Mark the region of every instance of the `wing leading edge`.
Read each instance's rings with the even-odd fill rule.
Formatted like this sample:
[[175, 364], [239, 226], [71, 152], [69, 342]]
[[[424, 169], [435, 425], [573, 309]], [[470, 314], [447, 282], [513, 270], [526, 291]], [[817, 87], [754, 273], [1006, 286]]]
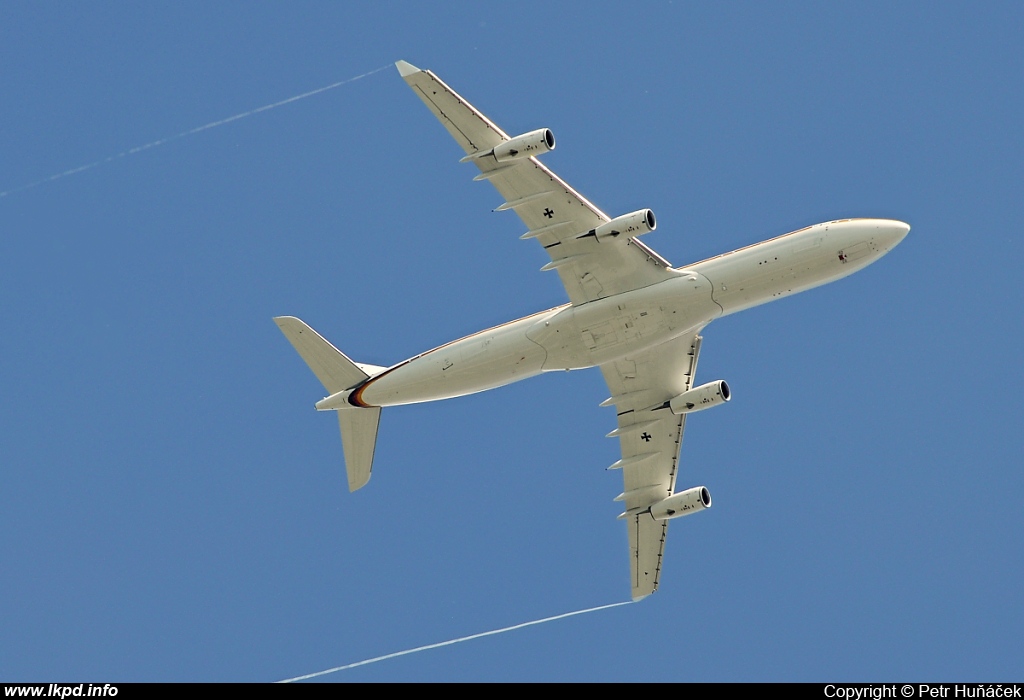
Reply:
[[510, 139], [509, 135], [428, 70], [421, 70], [403, 60], [395, 63], [402, 77], [463, 149], [480, 171], [475, 180], [488, 180], [506, 200], [495, 211], [513, 210], [528, 228], [522, 238], [535, 238], [550, 255], [552, 261], [541, 269], [557, 270], [572, 304], [579, 304], [651, 285], [678, 274], [666, 260], [635, 238], [618, 238], [599, 241], [596, 237], [576, 238], [611, 220], [608, 216], [571, 187], [534, 157], [525, 157], [509, 162], [499, 162], [490, 152]]

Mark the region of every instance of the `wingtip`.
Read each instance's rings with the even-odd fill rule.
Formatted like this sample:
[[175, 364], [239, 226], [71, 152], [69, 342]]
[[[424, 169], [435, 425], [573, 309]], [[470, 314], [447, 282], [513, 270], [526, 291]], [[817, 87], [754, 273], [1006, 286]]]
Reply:
[[399, 60], [394, 64], [403, 78], [418, 72], [421, 72], [421, 69], [403, 60]]

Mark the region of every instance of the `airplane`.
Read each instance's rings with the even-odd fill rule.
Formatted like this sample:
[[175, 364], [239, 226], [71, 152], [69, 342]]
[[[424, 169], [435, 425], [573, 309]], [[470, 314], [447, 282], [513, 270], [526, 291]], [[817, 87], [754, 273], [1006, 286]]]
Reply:
[[608, 468], [622, 471], [624, 488], [615, 500], [623, 502], [628, 536], [632, 599], [640, 601], [658, 588], [669, 520], [706, 510], [713, 502], [705, 485], [676, 491], [680, 451], [687, 415], [729, 402], [732, 393], [724, 379], [693, 386], [704, 329], [713, 320], [843, 278], [879, 259], [902, 241], [911, 227], [902, 221], [870, 218], [844, 219], [814, 225], [677, 269], [638, 238], [657, 229], [654, 213], [648, 208], [611, 218], [542, 164], [538, 157], [556, 148], [553, 132], [545, 127], [512, 138], [430, 71], [399, 60], [395, 65], [403, 79], [466, 152], [462, 159], [480, 171], [473, 180], [490, 182], [506, 200], [495, 211], [514, 211], [528, 229], [520, 238], [538, 241], [551, 258], [540, 270], [558, 272], [570, 302], [469, 335], [385, 368], [353, 361], [299, 319], [285, 315], [274, 320], [329, 393], [314, 405], [318, 411], [337, 411], [350, 492], [364, 487], [370, 478], [381, 408], [465, 396], [549, 372], [599, 367], [611, 394], [600, 406], [615, 408], [617, 425], [607, 436], [618, 438], [622, 457]]

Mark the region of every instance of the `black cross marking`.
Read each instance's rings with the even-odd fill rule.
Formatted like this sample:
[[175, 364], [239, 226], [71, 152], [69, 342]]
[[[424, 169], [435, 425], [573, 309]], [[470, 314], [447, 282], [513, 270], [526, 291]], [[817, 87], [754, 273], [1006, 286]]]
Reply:
[[639, 437], [646, 442], [649, 442], [652, 438], [652, 437], [649, 433], [645, 432]]
[[543, 213], [544, 216], [550, 219], [554, 216], [554, 211], [549, 208], [546, 208]]

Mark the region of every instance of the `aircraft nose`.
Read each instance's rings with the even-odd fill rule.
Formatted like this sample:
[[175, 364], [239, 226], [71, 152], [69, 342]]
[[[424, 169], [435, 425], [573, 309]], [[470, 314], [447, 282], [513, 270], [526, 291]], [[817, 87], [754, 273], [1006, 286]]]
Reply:
[[892, 220], [887, 222], [881, 237], [886, 250], [890, 250], [900, 243], [906, 236], [910, 229], [910, 226], [904, 222]]

